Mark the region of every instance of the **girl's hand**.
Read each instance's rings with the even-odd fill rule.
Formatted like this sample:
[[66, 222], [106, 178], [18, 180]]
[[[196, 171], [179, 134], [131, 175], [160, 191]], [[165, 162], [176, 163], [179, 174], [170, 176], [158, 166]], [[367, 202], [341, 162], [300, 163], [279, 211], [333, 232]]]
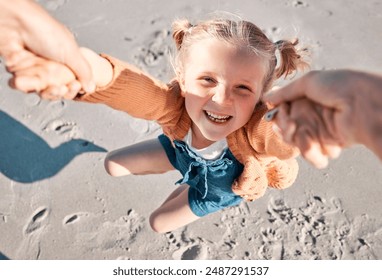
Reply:
[[[25, 50], [17, 54], [18, 58], [18, 63], [12, 66], [8, 66], [7, 70], [14, 76], [10, 79], [9, 84], [12, 88], [20, 90], [27, 93], [31, 92], [35, 92], [45, 99], [74, 99], [81, 90], [81, 84], [76, 79], [75, 75], [69, 68], [62, 64], [37, 56], [30, 52]], [[81, 48], [81, 52], [91, 66], [93, 76], [97, 87], [101, 87], [105, 86], [113, 80], [113, 69], [109, 61], [103, 58], [89, 49]]]
[[302, 156], [317, 168], [323, 168], [327, 166], [329, 158], [337, 158], [344, 146], [338, 133], [333, 126], [334, 120], [333, 110], [319, 105], [305, 98], [303, 98], [290, 103], [284, 103], [278, 107], [278, 112], [275, 118], [276, 131], [280, 133], [285, 142], [298, 147]]
[[28, 93], [35, 92], [45, 99], [50, 99], [54, 100], [63, 98], [68, 99], [73, 99], [81, 89], [81, 84], [77, 81], [75, 76], [71, 70], [64, 65], [35, 55], [28, 51], [25, 50], [17, 55], [21, 58], [16, 66], [7, 67], [7, 71], [14, 75], [9, 81], [9, 85], [13, 88]]

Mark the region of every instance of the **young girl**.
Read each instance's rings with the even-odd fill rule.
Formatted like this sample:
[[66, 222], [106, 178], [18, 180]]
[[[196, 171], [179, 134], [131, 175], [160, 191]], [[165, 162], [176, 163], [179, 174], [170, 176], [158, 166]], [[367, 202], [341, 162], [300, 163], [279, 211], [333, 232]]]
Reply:
[[[158, 121], [164, 132], [158, 138], [113, 151], [106, 156], [105, 165], [107, 172], [113, 176], [160, 173], [175, 169], [179, 170], [183, 177], [178, 181], [180, 185], [150, 217], [150, 224], [154, 231], [167, 232], [192, 222], [203, 216], [221, 209], [239, 204], [243, 199], [251, 201], [262, 196], [268, 186], [280, 189], [290, 186], [297, 176], [298, 166], [294, 158], [297, 154], [296, 150], [282, 142], [273, 130], [271, 124], [262, 119], [267, 109], [260, 99], [271, 87], [275, 79], [292, 73], [306, 64], [296, 48], [297, 42], [279, 41], [273, 44], [256, 25], [246, 21], [222, 19], [213, 19], [193, 25], [186, 20], [178, 20], [173, 23], [173, 36], [177, 49], [175, 60], [176, 79], [168, 84], [163, 84], [134, 67], [107, 55], [98, 55], [87, 49], [82, 50], [92, 68], [98, 86], [95, 93], [75, 96], [75, 100], [105, 104], [115, 109], [127, 112], [134, 117]], [[46, 94], [59, 84], [73, 85], [74, 76], [65, 66], [35, 57], [35, 63], [27, 62], [28, 67], [14, 71], [13, 86], [26, 91], [35, 89], [23, 84], [23, 78], [39, 77], [40, 93]], [[55, 69], [54, 77], [45, 69]], [[279, 51], [280, 61], [275, 58]]]

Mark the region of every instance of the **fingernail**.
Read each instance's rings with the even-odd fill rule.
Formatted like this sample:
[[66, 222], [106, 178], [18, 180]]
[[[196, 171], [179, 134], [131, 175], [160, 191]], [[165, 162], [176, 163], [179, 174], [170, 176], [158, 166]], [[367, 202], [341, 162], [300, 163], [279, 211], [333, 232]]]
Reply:
[[271, 110], [266, 113], [263, 118], [264, 118], [264, 120], [269, 122], [270, 121], [274, 119], [277, 114], [278, 110], [278, 108], [275, 108]]

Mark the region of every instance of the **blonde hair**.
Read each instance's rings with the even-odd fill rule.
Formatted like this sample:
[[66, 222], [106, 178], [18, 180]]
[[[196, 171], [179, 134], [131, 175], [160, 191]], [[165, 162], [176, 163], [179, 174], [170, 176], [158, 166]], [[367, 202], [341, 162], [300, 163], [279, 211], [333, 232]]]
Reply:
[[[274, 81], [282, 76], [286, 77], [293, 73], [297, 70], [305, 68], [308, 64], [303, 57], [307, 50], [303, 49], [301, 50], [297, 49], [298, 39], [291, 41], [285, 40], [281, 40], [274, 43], [265, 35], [263, 31], [254, 24], [249, 21], [217, 18], [200, 22], [193, 26], [188, 20], [184, 19], [177, 20], [173, 22], [172, 27], [173, 31], [172, 35], [176, 45], [177, 53], [175, 57], [174, 66], [178, 74], [183, 68], [183, 63], [189, 48], [194, 43], [207, 38], [215, 38], [240, 47], [246, 47], [253, 53], [263, 59], [264, 63], [267, 63], [268, 69], [263, 82], [263, 92], [269, 91]], [[279, 51], [280, 62], [276, 69], [277, 63], [276, 51]]]

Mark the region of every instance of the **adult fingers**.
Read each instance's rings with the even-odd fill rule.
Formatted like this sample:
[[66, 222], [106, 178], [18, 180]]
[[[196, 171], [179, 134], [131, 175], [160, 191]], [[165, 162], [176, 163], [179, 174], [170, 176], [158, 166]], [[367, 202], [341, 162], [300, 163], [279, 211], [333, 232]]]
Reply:
[[338, 142], [331, 126], [333, 119], [334, 110], [320, 106], [305, 98], [302, 98], [290, 103], [284, 103], [278, 106], [278, 111], [274, 121], [276, 126], [275, 131], [280, 134], [284, 141], [299, 148], [302, 156], [311, 163], [318, 168], [324, 168], [328, 163], [328, 159], [338, 157], [342, 149]]
[[[64, 64], [74, 72], [77, 78], [81, 83], [85, 91], [89, 93], [95, 91], [95, 83], [94, 83], [91, 69], [87, 61], [82, 55], [73, 34], [62, 24], [49, 15], [44, 9], [34, 2], [30, 2], [30, 8], [37, 15], [33, 21], [28, 21], [28, 24], [24, 26], [25, 28], [24, 32], [22, 33], [25, 44], [32, 52], [41, 56]], [[40, 35], [44, 33], [44, 37]]]
[[68, 91], [63, 97], [66, 99], [67, 99], [71, 100], [75, 98], [81, 89], [81, 84], [77, 81], [73, 81], [73, 82], [67, 85]]
[[33, 65], [32, 67], [28, 68], [22, 69], [16, 72], [14, 72], [12, 77], [9, 81], [9, 87], [26, 92], [39, 92], [44, 89], [50, 84], [48, 75], [41, 74], [47, 70], [43, 67]]
[[314, 166], [320, 169], [325, 168], [328, 164], [328, 156], [326, 151], [317, 137], [310, 129], [304, 129], [307, 127], [297, 127], [296, 132], [293, 139], [293, 144], [299, 148], [301, 156], [304, 158]]
[[282, 88], [274, 89], [263, 97], [263, 101], [266, 103], [269, 103], [273, 105], [273, 106], [277, 106], [284, 102], [287, 102], [295, 100], [306, 96], [305, 83], [306, 79], [304, 75], [303, 77], [298, 79], [283, 87]]
[[296, 130], [296, 123], [290, 116], [290, 106], [287, 104], [284, 104], [280, 105], [278, 109], [279, 109], [275, 119], [276, 123], [279, 128], [284, 141], [291, 144], [293, 141], [293, 136]]
[[28, 51], [24, 50], [19, 50], [21, 51], [14, 52], [7, 57], [5, 61], [6, 70], [11, 73], [19, 71], [23, 69], [28, 68], [34, 65], [39, 58], [33, 54]]
[[75, 98], [75, 97], [81, 89], [81, 84], [77, 81], [73, 81], [67, 85], [55, 86], [50, 86], [44, 90], [40, 93], [41, 97], [45, 99], [55, 100], [60, 99], [67, 99], [71, 100]]
[[341, 154], [343, 144], [336, 131], [334, 127], [334, 114], [335, 114], [334, 110], [325, 108], [321, 108], [320, 113], [321, 120], [319, 128], [319, 132], [320, 142], [327, 155], [331, 158], [336, 158]]
[[300, 151], [302, 156], [315, 167], [320, 169], [325, 168], [328, 164], [328, 158], [326, 154], [322, 149], [321, 145], [315, 136], [313, 136], [311, 131], [308, 127], [304, 126], [305, 127], [298, 127], [296, 132], [294, 136], [294, 140], [293, 141]]
[[40, 92], [40, 96], [44, 99], [54, 100], [58, 100], [64, 98], [64, 97], [68, 92], [69, 91], [67, 86], [50, 86]]
[[[294, 134], [292, 143], [299, 147], [302, 155], [305, 158], [318, 168], [322, 168], [326, 166], [329, 158], [337, 158], [339, 155], [342, 149], [334, 135], [328, 131], [325, 121], [323, 119], [323, 115], [331, 113], [324, 113], [326, 109], [328, 111], [331, 110], [313, 104], [313, 103], [302, 100], [296, 103], [297, 106], [292, 106], [291, 116], [295, 119], [297, 128]], [[305, 110], [301, 109], [304, 105]]]
[[344, 128], [346, 131], [352, 127], [352, 123], [348, 121], [350, 118], [346, 116], [351, 116], [352, 112], [350, 111], [346, 113], [342, 111], [326, 108], [325, 107], [322, 114], [322, 118], [326, 129], [333, 139], [335, 139], [336, 144], [341, 147], [345, 147], [348, 144], [351, 137], [344, 132]]
[[13, 29], [13, 28], [9, 29], [6, 28], [5, 30], [1, 29], [2, 33], [0, 39], [0, 56], [5, 57], [3, 58], [7, 61], [16, 51], [16, 53], [21, 51], [25, 48], [24, 47], [22, 40], [20, 39], [19, 32]]
[[95, 91], [96, 87], [93, 77], [92, 69], [86, 59], [81, 52], [74, 37], [70, 31], [63, 25], [61, 25], [61, 31], [58, 40], [61, 44], [61, 46], [57, 53], [53, 53], [51, 58], [55, 59], [54, 55], [55, 56], [60, 57], [59, 62], [61, 62], [70, 68], [76, 76], [76, 77], [81, 84], [84, 91], [88, 93], [91, 93]]
[[334, 159], [338, 158], [340, 155], [342, 151], [342, 147], [338, 145], [332, 144], [325, 144], [324, 147], [326, 154], [329, 158]]
[[342, 150], [342, 148], [337, 139], [336, 139], [331, 135], [328, 132], [325, 126], [321, 121], [320, 123], [316, 125], [316, 129], [315, 140], [319, 143], [320, 143], [322, 153], [332, 159], [337, 158], [340, 154]]
[[41, 80], [38, 77], [32, 76], [13, 76], [8, 82], [8, 83], [10, 87], [27, 93], [32, 92], [38, 92], [45, 87], [41, 84]]
[[325, 126], [321, 118], [322, 111], [322, 107], [317, 105], [305, 98], [303, 98], [291, 103], [284, 103], [279, 106], [279, 110], [276, 118], [281, 129], [285, 141], [298, 147], [300, 150], [302, 156], [319, 168], [323, 168], [327, 165], [328, 155], [333, 156], [335, 151], [331, 149], [330, 142], [331, 138], [329, 134], [326, 130]]

